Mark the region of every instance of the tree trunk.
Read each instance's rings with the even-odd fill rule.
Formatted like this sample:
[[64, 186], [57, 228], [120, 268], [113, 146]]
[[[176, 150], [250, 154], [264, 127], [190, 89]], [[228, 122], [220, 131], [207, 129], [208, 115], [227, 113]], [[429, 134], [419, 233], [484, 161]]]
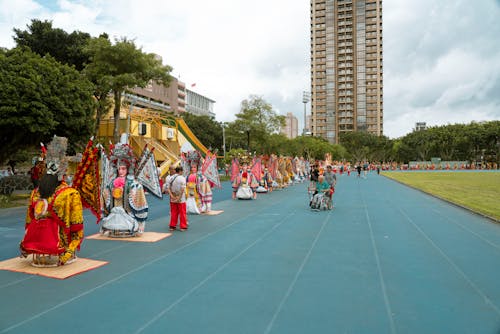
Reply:
[[100, 123], [103, 117], [107, 112], [108, 105], [107, 102], [107, 93], [102, 93], [98, 95], [94, 95], [97, 101], [96, 114], [96, 121], [94, 129], [94, 138], [99, 138]]
[[250, 152], [250, 131], [246, 131], [247, 135], [247, 151]]
[[115, 91], [114, 94], [114, 132], [113, 130], [114, 143], [118, 143], [120, 138], [120, 129], [119, 125], [120, 121], [121, 98], [121, 91]]

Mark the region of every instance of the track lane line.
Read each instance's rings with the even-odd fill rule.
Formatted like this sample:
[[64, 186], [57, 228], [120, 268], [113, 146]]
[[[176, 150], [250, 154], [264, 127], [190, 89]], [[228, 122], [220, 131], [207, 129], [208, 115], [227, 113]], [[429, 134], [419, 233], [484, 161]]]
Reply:
[[500, 315], [500, 309], [495, 305], [491, 299], [487, 297], [485, 293], [463, 272], [458, 265], [454, 263], [452, 259], [427, 235], [405, 212], [398, 207], [398, 211], [407, 219], [422, 236], [426, 239], [451, 266], [472, 288], [478, 295], [482, 297], [485, 304], [492, 308], [499, 317]]

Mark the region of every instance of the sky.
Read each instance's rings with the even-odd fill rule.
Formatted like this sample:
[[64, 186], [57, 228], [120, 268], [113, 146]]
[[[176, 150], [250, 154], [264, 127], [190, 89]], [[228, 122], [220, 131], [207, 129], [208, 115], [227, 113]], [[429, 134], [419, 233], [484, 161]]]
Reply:
[[[310, 91], [310, 0], [140, 0], [0, 0], [0, 47], [11, 48], [15, 46], [13, 28], [26, 30], [32, 19], [51, 20], [54, 28], [61, 28], [67, 32], [82, 31], [96, 37], [105, 31], [111, 37], [132, 39], [143, 52], [160, 54], [165, 65], [173, 66], [172, 74], [196, 92], [216, 101], [214, 109], [217, 121], [232, 121], [240, 110], [241, 102], [253, 95], [259, 96], [272, 105], [277, 114], [293, 113], [299, 119], [299, 134], [302, 130], [304, 116], [303, 91]], [[383, 0], [384, 134], [390, 138], [397, 138], [412, 132], [416, 122], [426, 122], [428, 126], [435, 126], [476, 121], [500, 120], [500, 0]], [[310, 115], [310, 102], [305, 111]]]

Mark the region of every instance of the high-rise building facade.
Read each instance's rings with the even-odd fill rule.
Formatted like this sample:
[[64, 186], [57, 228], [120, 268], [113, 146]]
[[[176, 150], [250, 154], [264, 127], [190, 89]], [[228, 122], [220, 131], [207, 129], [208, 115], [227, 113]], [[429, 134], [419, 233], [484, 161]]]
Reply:
[[340, 132], [365, 131], [377, 135], [383, 135], [383, 81], [382, 18], [382, 0], [311, 0], [311, 135], [323, 137], [332, 143], [339, 143]]
[[285, 126], [281, 129], [281, 133], [285, 135], [287, 138], [292, 139], [296, 138], [298, 135], [298, 119], [291, 113], [289, 111], [285, 117]]

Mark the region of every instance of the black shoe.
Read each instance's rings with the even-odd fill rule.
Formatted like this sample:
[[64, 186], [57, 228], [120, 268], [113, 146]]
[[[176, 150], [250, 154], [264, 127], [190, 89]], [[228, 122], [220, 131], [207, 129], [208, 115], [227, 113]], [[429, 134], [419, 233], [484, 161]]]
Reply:
[[177, 229], [174, 227], [170, 227], [169, 229], [170, 231], [174, 231]]

